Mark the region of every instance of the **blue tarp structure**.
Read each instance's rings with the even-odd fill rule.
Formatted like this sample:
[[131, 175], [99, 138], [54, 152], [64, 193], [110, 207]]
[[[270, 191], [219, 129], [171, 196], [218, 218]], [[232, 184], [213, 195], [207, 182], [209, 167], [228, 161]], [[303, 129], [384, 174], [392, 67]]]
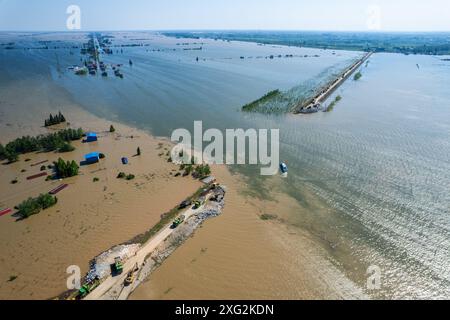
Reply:
[[94, 153], [90, 153], [85, 155], [85, 159], [86, 163], [95, 163], [99, 161], [100, 154], [97, 152], [92, 152]]
[[90, 132], [86, 134], [86, 142], [94, 142], [98, 140], [97, 134], [93, 132]]
[[128, 162], [128, 158], [124, 157], [122, 159], [122, 163], [123, 165], [127, 165], [129, 161]]

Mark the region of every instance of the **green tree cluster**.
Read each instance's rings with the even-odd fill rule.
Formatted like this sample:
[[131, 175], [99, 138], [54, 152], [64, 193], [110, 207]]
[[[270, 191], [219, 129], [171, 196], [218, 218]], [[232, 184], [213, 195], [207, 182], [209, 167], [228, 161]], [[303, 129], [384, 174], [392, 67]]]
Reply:
[[39, 151], [52, 151], [59, 150], [62, 152], [72, 151], [73, 149], [67, 145], [72, 141], [79, 140], [83, 137], [83, 131], [80, 127], [79, 129], [66, 129], [53, 133], [45, 135], [41, 135], [33, 137], [29, 136], [25, 136], [16, 139], [8, 143], [5, 147], [1, 146], [0, 149], [0, 159], [7, 159], [11, 162], [17, 161], [20, 154]]
[[211, 170], [209, 165], [207, 164], [205, 165], [200, 165], [195, 168], [194, 173], [195, 177], [201, 179], [202, 179], [210, 175], [211, 174]]
[[59, 157], [58, 161], [54, 162], [54, 167], [56, 174], [57, 178], [67, 178], [72, 177], [78, 175], [79, 167], [75, 161], [65, 161]]
[[57, 203], [57, 198], [48, 194], [42, 194], [36, 198], [30, 198], [24, 201], [16, 207], [23, 218], [27, 218], [33, 215], [37, 214], [42, 210], [44, 210], [53, 206]]
[[45, 120], [45, 127], [51, 126], [66, 122], [66, 120], [62, 113], [60, 111], [58, 114], [54, 115], [50, 114], [49, 118]]

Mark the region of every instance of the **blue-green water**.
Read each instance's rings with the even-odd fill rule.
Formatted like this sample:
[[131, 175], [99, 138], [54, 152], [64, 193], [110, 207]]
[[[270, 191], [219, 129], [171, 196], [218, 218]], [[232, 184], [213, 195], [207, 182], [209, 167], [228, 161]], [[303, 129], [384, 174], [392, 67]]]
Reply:
[[[289, 222], [311, 232], [318, 240], [332, 244], [328, 249], [338, 265], [351, 279], [364, 287], [366, 267], [377, 264], [382, 270], [382, 289], [371, 293], [376, 297], [403, 298], [450, 298], [450, 85], [450, 62], [435, 56], [408, 56], [393, 54], [375, 54], [362, 70], [363, 78], [358, 81], [349, 80], [335, 93], [344, 97], [331, 112], [305, 116], [248, 114], [240, 112], [240, 106], [258, 98], [270, 90], [278, 88], [284, 90], [314, 81], [327, 70], [343, 68], [362, 53], [274, 46], [247, 43], [167, 38], [148, 33], [132, 34], [117, 34], [114, 43], [134, 42], [130, 38], [148, 38], [148, 47], [122, 48], [124, 52], [102, 58], [107, 63], [123, 63], [124, 79], [93, 77], [76, 77], [66, 66], [80, 63], [79, 53], [70, 56], [66, 50], [45, 50], [2, 52], [2, 61], [27, 61], [17, 65], [1, 64], [5, 74], [9, 72], [38, 73], [49, 69], [53, 81], [70, 92], [75, 100], [89, 111], [101, 116], [119, 120], [147, 130], [158, 136], [169, 136], [175, 128], [192, 129], [194, 120], [202, 120], [205, 128], [279, 128], [281, 137], [281, 159], [290, 165], [289, 179], [281, 180], [277, 177], [259, 177], [259, 167], [232, 167], [248, 177], [250, 191], [265, 197], [268, 185], [295, 198], [305, 208], [321, 203], [324, 209], [293, 212]], [[314, 194], [314, 205], [306, 195]], [[202, 50], [182, 50], [201, 46]], [[132, 67], [127, 64], [130, 57], [134, 63]], [[176, 45], [188, 41], [190, 46]], [[285, 54], [293, 54], [294, 58], [285, 58]], [[265, 58], [274, 54], [274, 59]]]

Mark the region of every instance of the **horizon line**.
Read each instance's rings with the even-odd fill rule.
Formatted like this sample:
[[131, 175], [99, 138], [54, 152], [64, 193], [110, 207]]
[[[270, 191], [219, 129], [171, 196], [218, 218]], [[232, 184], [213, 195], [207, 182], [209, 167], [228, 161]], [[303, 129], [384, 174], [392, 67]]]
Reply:
[[172, 28], [167, 29], [96, 29], [64, 30], [60, 29], [50, 30], [41, 29], [35, 30], [26, 30], [0, 29], [0, 32], [10, 32], [17, 33], [21, 32], [28, 33], [36, 33], [34, 32], [45, 33], [51, 32], [60, 33], [71, 33], [94, 32], [181, 32], [179, 31], [186, 32], [240, 32], [244, 31], [257, 32], [319, 32], [342, 33], [383, 33], [450, 33], [450, 30], [338, 30], [316, 29], [186, 29], [182, 28], [178, 29]]

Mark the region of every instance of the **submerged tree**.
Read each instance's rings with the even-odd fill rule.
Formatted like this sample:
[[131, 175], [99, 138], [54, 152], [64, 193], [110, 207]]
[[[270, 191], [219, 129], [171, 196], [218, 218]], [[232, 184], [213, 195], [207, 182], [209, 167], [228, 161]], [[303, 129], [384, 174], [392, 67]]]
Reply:
[[59, 110], [59, 113], [55, 115], [50, 114], [49, 118], [45, 120], [45, 127], [51, 126], [66, 122], [66, 120], [62, 113]]
[[4, 160], [6, 157], [5, 155], [6, 151], [3, 145], [1, 143], [0, 145], [0, 160]]
[[30, 198], [17, 205], [17, 208], [20, 214], [23, 218], [27, 218], [33, 215], [37, 214], [42, 210], [44, 210], [53, 206], [57, 203], [57, 198], [48, 194], [42, 194], [36, 198]]
[[56, 174], [58, 178], [67, 178], [72, 177], [78, 175], [79, 167], [75, 161], [67, 161], [67, 162], [60, 158], [59, 157], [58, 161], [54, 162], [54, 167]]

